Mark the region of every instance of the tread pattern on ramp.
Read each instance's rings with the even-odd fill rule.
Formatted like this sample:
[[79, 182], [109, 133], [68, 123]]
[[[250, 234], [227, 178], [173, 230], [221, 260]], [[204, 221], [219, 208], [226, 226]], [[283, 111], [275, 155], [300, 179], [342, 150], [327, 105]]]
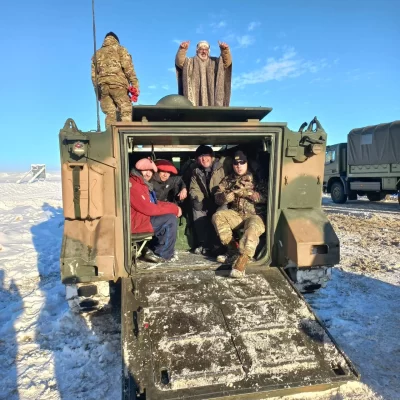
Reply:
[[146, 383], [162, 398], [173, 398], [172, 392], [193, 389], [204, 391], [211, 385], [233, 390], [261, 389], [310, 385], [335, 381], [339, 374], [349, 377], [351, 373], [345, 361], [307, 307], [277, 270], [270, 268], [266, 272], [249, 274], [243, 281], [216, 275], [215, 271], [193, 271], [182, 273], [140, 277], [138, 283], [141, 301], [144, 305], [142, 324], [146, 327], [144, 335], [148, 341], [152, 359], [151, 368], [153, 381]]

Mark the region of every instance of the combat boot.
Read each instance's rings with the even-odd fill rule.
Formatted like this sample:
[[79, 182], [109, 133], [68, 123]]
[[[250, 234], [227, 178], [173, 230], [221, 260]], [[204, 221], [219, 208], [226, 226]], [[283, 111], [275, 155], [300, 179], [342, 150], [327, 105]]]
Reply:
[[216, 257], [217, 262], [224, 264], [230, 264], [234, 262], [238, 256], [238, 245], [236, 241], [232, 240], [227, 246], [227, 252]]
[[230, 275], [233, 278], [237, 278], [239, 279], [244, 277], [245, 275], [245, 269], [249, 261], [249, 257], [245, 254], [241, 254], [236, 260], [232, 267], [232, 269]]

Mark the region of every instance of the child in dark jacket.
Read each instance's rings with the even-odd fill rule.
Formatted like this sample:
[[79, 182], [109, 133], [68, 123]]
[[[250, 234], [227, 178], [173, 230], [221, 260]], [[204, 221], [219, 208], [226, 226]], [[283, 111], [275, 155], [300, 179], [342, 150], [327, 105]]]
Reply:
[[173, 163], [167, 160], [160, 160], [162, 159], [154, 161], [157, 168], [158, 172], [154, 174], [151, 181], [158, 200], [163, 201], [169, 202], [176, 203], [183, 201], [187, 196], [187, 191], [186, 186], [181, 176], [177, 176], [178, 171], [177, 170]]

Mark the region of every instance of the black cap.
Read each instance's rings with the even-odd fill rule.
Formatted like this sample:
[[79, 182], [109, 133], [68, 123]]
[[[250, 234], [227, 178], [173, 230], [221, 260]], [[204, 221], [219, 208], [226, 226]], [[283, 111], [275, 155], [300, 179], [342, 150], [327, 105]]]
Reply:
[[196, 150], [195, 152], [195, 156], [196, 158], [203, 155], [207, 155], [212, 156], [214, 155], [214, 151], [213, 150], [210, 146], [204, 145], [200, 145]]
[[247, 156], [240, 150], [239, 150], [234, 153], [233, 162], [234, 164], [238, 164], [239, 162], [246, 163], [247, 163]]
[[119, 42], [120, 44], [119, 39], [115, 33], [111, 32], [107, 33], [105, 37], [111, 36], [115, 38], [118, 42], [118, 44]]

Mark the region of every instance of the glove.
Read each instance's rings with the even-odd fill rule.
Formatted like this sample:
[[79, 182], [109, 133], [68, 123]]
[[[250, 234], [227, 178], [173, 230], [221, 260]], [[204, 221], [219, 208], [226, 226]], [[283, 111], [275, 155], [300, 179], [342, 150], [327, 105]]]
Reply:
[[128, 91], [128, 96], [130, 93], [130, 98], [131, 102], [137, 102], [140, 91], [136, 88], [132, 86], [129, 86]]

